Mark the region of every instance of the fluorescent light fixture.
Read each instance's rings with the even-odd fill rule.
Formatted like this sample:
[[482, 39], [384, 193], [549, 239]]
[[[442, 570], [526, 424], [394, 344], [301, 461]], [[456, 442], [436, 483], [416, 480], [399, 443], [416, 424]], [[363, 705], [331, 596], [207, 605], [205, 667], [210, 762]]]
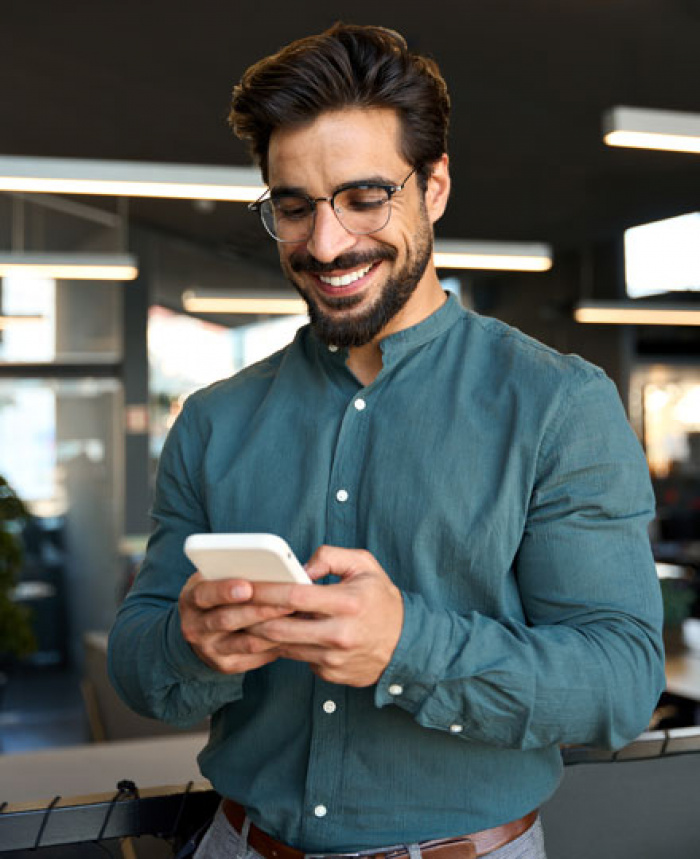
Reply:
[[291, 315], [307, 314], [307, 304], [300, 298], [277, 296], [248, 296], [238, 293], [220, 290], [198, 290], [192, 289], [184, 292], [182, 296], [183, 307], [186, 311], [194, 313], [205, 313]]
[[43, 321], [44, 317], [39, 315], [0, 315], [0, 331], [22, 326], [23, 325], [32, 324]]
[[599, 301], [579, 302], [574, 311], [574, 318], [578, 323], [634, 325], [700, 326], [700, 308], [678, 305], [633, 302]]
[[612, 146], [694, 153], [700, 154], [700, 114], [684, 112], [626, 107], [615, 107], [605, 113], [603, 119], [603, 131], [605, 144]]
[[233, 201], [255, 201], [263, 192], [265, 187], [256, 168], [182, 164], [15, 156], [0, 156], [0, 190], [12, 192], [64, 194], [85, 194], [132, 197], [147, 197]]
[[552, 265], [552, 251], [548, 245], [531, 243], [510, 243], [491, 241], [474, 241], [441, 239], [435, 241], [433, 259], [437, 268], [527, 271], [540, 272], [549, 270]]
[[136, 258], [128, 254], [110, 254], [82, 253], [64, 254], [41, 252], [0, 252], [0, 277], [21, 273], [57, 279], [84, 280], [99, 280], [122, 281], [135, 279], [138, 274]]

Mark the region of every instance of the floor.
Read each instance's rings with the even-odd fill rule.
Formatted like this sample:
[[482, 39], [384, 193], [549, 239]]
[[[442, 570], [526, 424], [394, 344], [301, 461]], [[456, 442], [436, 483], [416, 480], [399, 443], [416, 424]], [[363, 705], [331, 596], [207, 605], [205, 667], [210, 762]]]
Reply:
[[30, 667], [16, 668], [10, 675], [0, 702], [0, 753], [11, 754], [80, 744], [90, 741], [87, 720], [80, 687], [80, 678], [77, 672], [57, 667]]

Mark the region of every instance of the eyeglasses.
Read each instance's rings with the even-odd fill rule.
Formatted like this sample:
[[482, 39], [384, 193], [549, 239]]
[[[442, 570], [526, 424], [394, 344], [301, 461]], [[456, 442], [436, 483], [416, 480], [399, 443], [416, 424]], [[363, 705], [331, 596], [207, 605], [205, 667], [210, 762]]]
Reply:
[[278, 242], [285, 243], [306, 242], [313, 233], [318, 203], [329, 202], [338, 220], [345, 230], [354, 235], [367, 235], [377, 232], [386, 226], [390, 218], [392, 197], [403, 189], [417, 169], [415, 166], [401, 184], [395, 185], [361, 181], [343, 186], [328, 197], [312, 198], [305, 194], [282, 192], [276, 192], [267, 197], [261, 198], [248, 206], [251, 211], [257, 211], [267, 232]]

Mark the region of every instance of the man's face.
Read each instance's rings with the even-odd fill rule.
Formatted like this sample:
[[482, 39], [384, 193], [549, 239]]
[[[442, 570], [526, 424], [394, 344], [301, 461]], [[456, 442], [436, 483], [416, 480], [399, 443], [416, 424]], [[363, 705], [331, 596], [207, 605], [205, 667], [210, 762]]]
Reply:
[[[418, 322], [432, 311], [439, 284], [432, 262], [432, 224], [443, 211], [447, 192], [439, 200], [431, 179], [425, 200], [414, 174], [391, 201], [391, 215], [385, 227], [370, 235], [352, 235], [342, 226], [328, 202], [318, 202], [313, 233], [305, 242], [278, 244], [283, 272], [306, 301], [314, 329], [323, 341], [342, 346], [359, 346]], [[269, 185], [273, 194], [281, 189], [296, 189], [312, 198], [329, 197], [341, 186], [362, 180], [391, 185], [401, 184], [413, 168], [401, 155], [398, 147], [400, 128], [395, 111], [384, 109], [348, 109], [324, 114], [308, 125], [278, 130], [272, 136], [269, 148]], [[446, 157], [436, 168], [447, 175]]]

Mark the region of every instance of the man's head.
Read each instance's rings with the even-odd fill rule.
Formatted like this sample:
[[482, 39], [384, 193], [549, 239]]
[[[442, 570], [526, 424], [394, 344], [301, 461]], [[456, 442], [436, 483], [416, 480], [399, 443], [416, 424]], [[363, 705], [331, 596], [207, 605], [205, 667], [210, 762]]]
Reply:
[[406, 161], [416, 167], [423, 184], [430, 172], [430, 166], [446, 152], [450, 102], [446, 85], [435, 62], [428, 58], [410, 52], [404, 39], [397, 32], [381, 27], [337, 24], [325, 32], [298, 40], [250, 67], [234, 90], [229, 121], [236, 135], [247, 143], [255, 160], [259, 163], [264, 181], [268, 182], [268, 148], [271, 135], [278, 128], [308, 123], [324, 113], [349, 108], [389, 108], [397, 112], [401, 126], [401, 149]]
[[449, 102], [445, 85], [433, 61], [410, 54], [401, 36], [383, 28], [336, 25], [325, 33], [298, 41], [250, 68], [235, 89], [231, 122], [237, 134], [248, 142], [269, 187], [269, 196], [256, 205], [269, 232], [277, 239], [283, 271], [308, 304], [313, 327], [322, 340], [344, 346], [361, 346], [422, 320], [445, 300], [432, 261], [433, 223], [441, 216], [449, 194], [449, 173], [445, 151]]

